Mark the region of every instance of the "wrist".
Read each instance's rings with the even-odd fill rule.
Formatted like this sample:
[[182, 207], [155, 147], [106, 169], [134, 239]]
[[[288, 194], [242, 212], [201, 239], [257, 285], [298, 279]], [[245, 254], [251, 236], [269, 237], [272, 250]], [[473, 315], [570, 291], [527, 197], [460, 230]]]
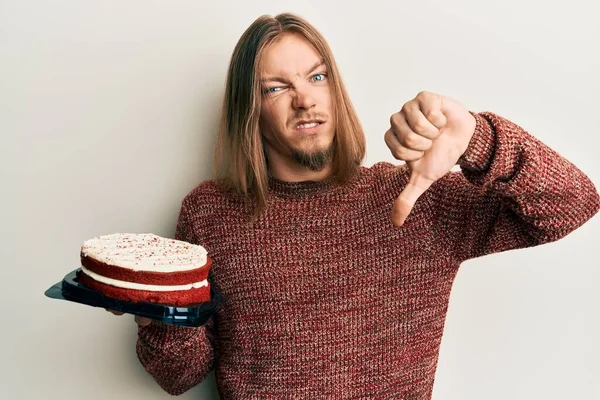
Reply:
[[491, 125], [482, 114], [469, 111], [473, 118], [474, 124], [473, 133], [466, 149], [456, 163], [464, 169], [483, 171], [489, 167], [493, 156], [495, 145], [495, 135]]

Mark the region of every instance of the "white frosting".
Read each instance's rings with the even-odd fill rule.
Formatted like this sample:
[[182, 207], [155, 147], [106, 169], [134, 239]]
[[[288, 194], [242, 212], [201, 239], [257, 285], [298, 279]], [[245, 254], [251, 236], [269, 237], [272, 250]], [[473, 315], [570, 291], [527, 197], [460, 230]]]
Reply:
[[182, 285], [154, 285], [142, 284], [118, 280], [102, 276], [91, 271], [82, 266], [81, 268], [84, 273], [96, 281], [109, 285], [122, 288], [139, 290], [156, 291], [175, 291], [188, 290], [194, 288], [198, 288], [209, 285], [206, 279], [200, 282]]
[[207, 263], [207, 251], [201, 246], [177, 240], [165, 238], [152, 234], [116, 233], [93, 238], [85, 241], [81, 248], [82, 254], [107, 264], [136, 271], [169, 272], [177, 272], [190, 270], [202, 267]]

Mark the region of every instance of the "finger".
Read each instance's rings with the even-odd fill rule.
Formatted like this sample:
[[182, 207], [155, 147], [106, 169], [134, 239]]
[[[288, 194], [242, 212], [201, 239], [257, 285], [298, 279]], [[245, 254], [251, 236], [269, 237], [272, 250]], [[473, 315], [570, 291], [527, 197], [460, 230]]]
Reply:
[[403, 111], [393, 114], [390, 120], [391, 124], [391, 129], [401, 144], [411, 150], [424, 151], [428, 150], [432, 144], [432, 140], [415, 132], [409, 125], [406, 117], [406, 113], [403, 108]]
[[[440, 134], [440, 129], [428, 120], [421, 107], [429, 108], [430, 107], [429, 103], [422, 105], [418, 102], [410, 102], [405, 105], [404, 110], [406, 118], [406, 122], [411, 131], [430, 140], [436, 139]], [[430, 115], [432, 113], [435, 115], [434, 111], [429, 111]], [[440, 111], [438, 114], [440, 115], [445, 119]]]
[[439, 135], [439, 130], [446, 126], [447, 120], [442, 111], [443, 107], [443, 96], [427, 92], [421, 92], [416, 96], [417, 103], [422, 114], [426, 120], [438, 129], [438, 137]]
[[148, 318], [136, 315], [134, 319], [136, 323], [140, 326], [146, 326], [150, 324], [152, 320]]
[[434, 141], [413, 131], [408, 122], [404, 113], [400, 112], [393, 115], [391, 119], [391, 129], [401, 145], [411, 150], [421, 151], [425, 151], [429, 149]]
[[107, 311], [114, 314], [115, 315], [119, 315], [119, 316], [124, 314], [125, 313], [109, 309], [104, 309]]
[[391, 220], [395, 226], [402, 226], [411, 212], [419, 197], [435, 182], [415, 175], [411, 175], [409, 182], [395, 201], [392, 209]]
[[409, 149], [401, 145], [396, 136], [391, 129], [386, 132], [384, 136], [385, 141], [392, 154], [396, 159], [404, 161], [414, 161], [420, 159], [424, 155], [424, 151], [418, 151]]

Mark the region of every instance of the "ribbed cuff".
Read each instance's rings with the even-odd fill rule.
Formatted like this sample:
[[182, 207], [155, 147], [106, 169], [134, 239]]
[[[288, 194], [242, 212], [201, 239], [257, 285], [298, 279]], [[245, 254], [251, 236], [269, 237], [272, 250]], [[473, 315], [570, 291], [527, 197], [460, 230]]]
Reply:
[[164, 343], [169, 342], [176, 338], [179, 340], [184, 339], [195, 334], [195, 328], [177, 326], [170, 324], [166, 324], [159, 321], [153, 320], [148, 326], [138, 326], [138, 335], [148, 343], [154, 346], [160, 346]]
[[483, 115], [472, 112], [470, 113], [476, 118], [476, 124], [475, 131], [464, 154], [459, 159], [457, 163], [460, 167], [470, 171], [478, 171], [482, 172], [487, 170], [491, 163], [494, 153], [496, 141], [495, 133], [489, 121]]

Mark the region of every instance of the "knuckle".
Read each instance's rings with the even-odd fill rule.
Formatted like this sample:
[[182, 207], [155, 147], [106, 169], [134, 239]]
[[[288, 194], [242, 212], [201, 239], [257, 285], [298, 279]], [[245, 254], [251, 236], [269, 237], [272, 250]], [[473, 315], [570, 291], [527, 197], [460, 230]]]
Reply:
[[429, 111], [428, 111], [426, 115], [425, 115], [428, 121], [429, 121], [433, 124], [439, 124], [443, 123], [444, 117], [440, 110], [431, 110]]
[[415, 135], [409, 135], [405, 137], [404, 138], [404, 142], [403, 144], [409, 148], [413, 148], [418, 145], [418, 140]]
[[401, 112], [399, 112], [391, 115], [390, 120], [390, 125], [395, 128], [398, 128], [400, 125], [400, 121], [402, 117]]
[[402, 148], [395, 148], [393, 149], [392, 150], [392, 154], [394, 157], [395, 158], [399, 160], [403, 160], [405, 154]]
[[416, 98], [420, 99], [421, 100], [427, 98], [430, 94], [429, 92], [425, 91], [421, 91], [417, 94]]
[[424, 122], [420, 120], [417, 120], [413, 125], [413, 130], [416, 132], [425, 132], [426, 128], [426, 126]]
[[432, 110], [428, 110], [425, 114], [425, 117], [430, 121], [437, 119], [440, 115], [440, 111], [439, 110], [431, 109]]
[[391, 134], [392, 134], [390, 130], [388, 130], [384, 135], [384, 140], [387, 146], [391, 148], [392, 143], [391, 140]]

